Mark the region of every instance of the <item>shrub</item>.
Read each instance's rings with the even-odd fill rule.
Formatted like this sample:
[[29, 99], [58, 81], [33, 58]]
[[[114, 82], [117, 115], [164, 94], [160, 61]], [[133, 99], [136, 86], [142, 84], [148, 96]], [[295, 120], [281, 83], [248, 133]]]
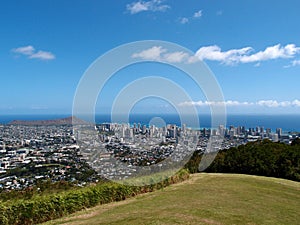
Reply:
[[18, 199], [11, 202], [0, 202], [0, 224], [9, 224], [24, 225], [41, 223], [53, 219], [55, 219], [82, 209], [94, 206], [98, 204], [103, 204], [115, 201], [120, 201], [140, 193], [151, 191], [162, 188], [170, 184], [169, 180], [178, 181], [182, 181], [188, 178], [190, 174], [185, 170], [180, 171], [171, 178], [167, 178], [159, 183], [140, 187], [136, 186], [128, 186], [120, 184], [108, 182], [103, 184], [103, 183], [95, 186], [85, 187], [81, 189], [70, 190], [54, 194], [42, 196], [35, 196], [28, 200], [24, 199], [20, 200]]

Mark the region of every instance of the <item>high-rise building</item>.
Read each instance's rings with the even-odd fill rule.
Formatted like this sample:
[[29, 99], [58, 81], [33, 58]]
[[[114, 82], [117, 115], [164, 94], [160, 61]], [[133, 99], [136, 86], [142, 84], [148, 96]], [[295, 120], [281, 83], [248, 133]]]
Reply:
[[280, 138], [282, 134], [282, 128], [276, 128], [276, 133], [278, 134], [278, 138]]
[[142, 130], [142, 131], [144, 135], [147, 131], [146, 125], [143, 125]]
[[182, 131], [185, 132], [186, 130], [186, 124], [183, 124], [182, 127]]
[[276, 133], [272, 134], [271, 133], [271, 138], [273, 142], [278, 142], [279, 138], [278, 139], [278, 134]]
[[272, 132], [271, 128], [266, 128], [266, 133], [267, 137], [270, 137], [271, 136], [271, 132]]
[[170, 124], [167, 126], [168, 136], [172, 138], [176, 138], [177, 133], [177, 129], [176, 125], [170, 125]]
[[218, 132], [220, 136], [224, 136], [225, 134], [225, 129], [224, 125], [219, 125], [219, 127]]
[[260, 127], [260, 133], [263, 134], [264, 134], [264, 127]]

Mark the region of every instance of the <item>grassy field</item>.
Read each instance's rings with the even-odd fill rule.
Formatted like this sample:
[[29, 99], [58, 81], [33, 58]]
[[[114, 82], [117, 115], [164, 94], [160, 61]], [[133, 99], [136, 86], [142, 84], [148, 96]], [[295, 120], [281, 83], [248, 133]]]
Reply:
[[161, 190], [141, 195], [134, 198], [119, 202], [102, 205], [73, 214], [67, 217], [45, 223], [48, 224], [142, 224], [211, 224], [300, 224], [300, 183], [281, 179], [262, 177], [245, 175], [223, 174], [203, 174], [193, 174], [189, 180], [182, 183], [173, 185]]

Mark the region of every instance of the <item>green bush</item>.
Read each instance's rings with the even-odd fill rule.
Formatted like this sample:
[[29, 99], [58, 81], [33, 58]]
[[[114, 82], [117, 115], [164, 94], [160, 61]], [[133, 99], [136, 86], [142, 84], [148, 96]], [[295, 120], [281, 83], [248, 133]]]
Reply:
[[108, 203], [114, 201], [120, 201], [133, 196], [137, 194], [162, 188], [172, 183], [185, 180], [189, 177], [189, 173], [185, 170], [181, 170], [171, 178], [167, 178], [159, 183], [145, 186], [128, 186], [120, 184], [107, 182], [108, 183], [101, 184], [94, 186], [85, 187], [81, 189], [70, 190], [55, 194], [40, 196], [34, 196], [30, 199], [25, 199], [8, 202], [0, 202], [0, 224], [14, 224], [19, 225], [35, 224], [58, 218], [71, 213], [100, 204]]

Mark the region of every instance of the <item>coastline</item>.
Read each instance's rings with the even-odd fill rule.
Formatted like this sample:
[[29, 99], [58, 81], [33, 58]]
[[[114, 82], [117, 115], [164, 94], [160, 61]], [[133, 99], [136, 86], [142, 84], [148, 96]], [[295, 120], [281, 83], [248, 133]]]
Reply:
[[[243, 126], [246, 128], [254, 128], [259, 127], [270, 128], [274, 130], [281, 127], [284, 132], [300, 132], [300, 115], [294, 114], [277, 115], [257, 114], [251, 114], [247, 115], [243, 114], [228, 114], [227, 117], [227, 122], [226, 127], [233, 126]], [[14, 120], [50, 120], [66, 118], [72, 116], [69, 114], [38, 114], [34, 115], [26, 114], [22, 115], [15, 114], [17, 115], [0, 115], [0, 124], [7, 124]], [[132, 114], [129, 119], [129, 123], [135, 123], [148, 124], [151, 118], [156, 117], [160, 117], [165, 120], [166, 124], [175, 124], [179, 126], [181, 125], [179, 115], [169, 114], [160, 115], [156, 114]], [[211, 128], [210, 121], [211, 117], [207, 114], [199, 114], [200, 128]], [[94, 117], [96, 118], [96, 123], [101, 123], [110, 122], [110, 114], [98, 114]], [[193, 127], [192, 123], [186, 126]]]

